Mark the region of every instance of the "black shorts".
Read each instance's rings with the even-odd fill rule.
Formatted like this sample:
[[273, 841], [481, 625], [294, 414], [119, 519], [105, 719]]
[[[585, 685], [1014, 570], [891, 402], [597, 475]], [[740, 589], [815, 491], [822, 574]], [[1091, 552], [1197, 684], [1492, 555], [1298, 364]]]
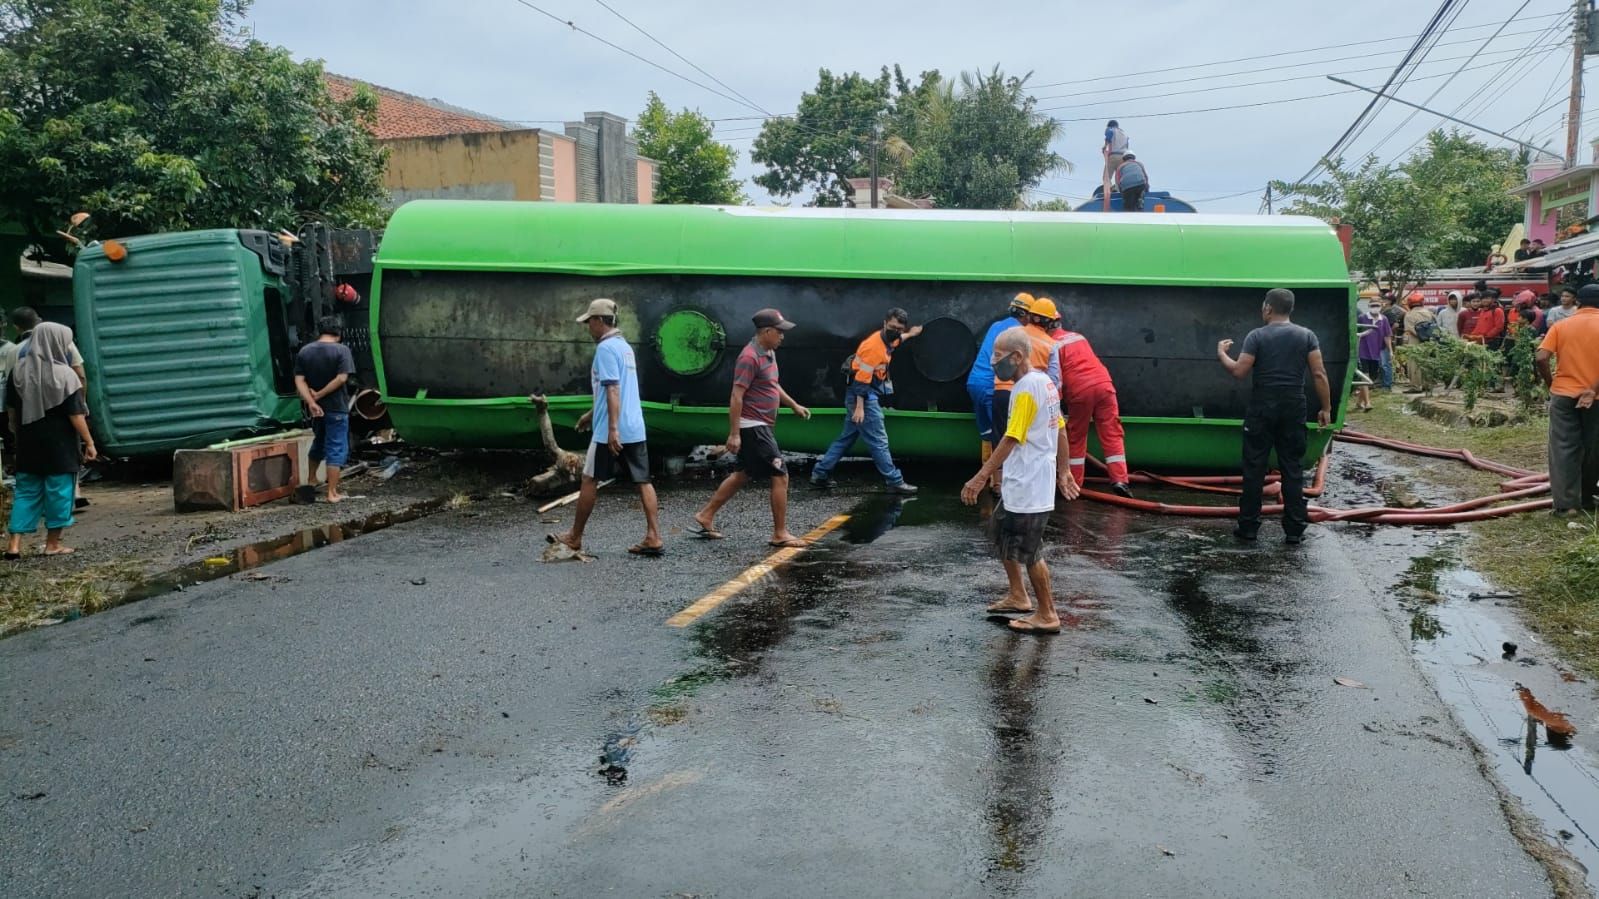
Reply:
[[741, 470], [752, 478], [761, 479], [775, 477], [786, 477], [788, 473], [771, 426], [745, 427], [740, 429], [741, 446], [738, 454]]
[[1042, 560], [1043, 537], [1052, 512], [1018, 513], [1006, 511], [1001, 503], [994, 511], [990, 526], [993, 543], [1000, 559], [1026, 565]]
[[1374, 382], [1381, 383], [1382, 371], [1381, 360], [1359, 359], [1359, 370]]
[[623, 445], [621, 454], [613, 454], [607, 444], [590, 443], [583, 470], [583, 474], [598, 481], [614, 479], [627, 483], [646, 484], [650, 482], [650, 469], [646, 442], [642, 441]]
[[993, 428], [993, 445], [996, 449], [1005, 436], [1008, 426], [1009, 411], [1011, 395], [1011, 389], [995, 389], [992, 396], [991, 416]]

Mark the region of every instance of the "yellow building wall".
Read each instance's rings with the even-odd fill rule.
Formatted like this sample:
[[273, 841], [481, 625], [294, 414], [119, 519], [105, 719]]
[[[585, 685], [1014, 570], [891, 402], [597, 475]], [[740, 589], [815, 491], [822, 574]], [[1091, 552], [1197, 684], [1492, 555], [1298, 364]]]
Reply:
[[513, 200], [540, 200], [540, 143], [538, 129], [523, 130], [393, 139], [382, 142], [390, 154], [384, 181], [396, 206], [409, 200], [427, 198]]

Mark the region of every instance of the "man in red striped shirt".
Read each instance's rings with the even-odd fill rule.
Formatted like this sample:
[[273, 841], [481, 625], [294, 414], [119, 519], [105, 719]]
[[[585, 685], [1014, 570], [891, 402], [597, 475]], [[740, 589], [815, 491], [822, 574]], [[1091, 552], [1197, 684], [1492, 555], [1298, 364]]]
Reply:
[[779, 406], [786, 405], [803, 419], [810, 419], [810, 411], [787, 394], [780, 385], [775, 351], [782, 343], [785, 332], [795, 326], [776, 309], [762, 309], [752, 317], [756, 333], [737, 359], [729, 408], [730, 430], [726, 445], [728, 452], [738, 456], [740, 468], [725, 478], [706, 505], [694, 515], [693, 533], [705, 539], [721, 539], [724, 535], [715, 528], [714, 519], [719, 510], [752, 479], [770, 479], [773, 526], [770, 547], [801, 547], [808, 544], [788, 531], [786, 524], [789, 473], [773, 433]]
[[1130, 498], [1131, 494], [1124, 442], [1124, 431], [1119, 418], [1119, 406], [1113, 380], [1083, 334], [1065, 330], [1057, 317], [1051, 324], [1051, 336], [1056, 340], [1061, 378], [1062, 403], [1066, 411], [1070, 470], [1075, 482], [1081, 487], [1085, 479], [1088, 433], [1091, 424], [1097, 430], [1113, 491], [1119, 495]]

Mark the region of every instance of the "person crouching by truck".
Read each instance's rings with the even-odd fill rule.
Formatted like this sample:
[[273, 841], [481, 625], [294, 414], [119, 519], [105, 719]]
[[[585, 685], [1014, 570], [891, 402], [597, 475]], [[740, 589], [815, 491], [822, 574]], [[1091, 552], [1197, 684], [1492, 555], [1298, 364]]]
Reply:
[[1116, 171], [1115, 181], [1122, 198], [1122, 208], [1124, 212], [1143, 212], [1143, 199], [1148, 189], [1149, 183], [1148, 174], [1142, 162], [1132, 153], [1127, 153]]
[[43, 553], [50, 556], [74, 552], [61, 541], [63, 531], [74, 524], [74, 486], [81, 463], [97, 459], [97, 451], [88, 426], [83, 383], [71, 364], [72, 331], [64, 326], [46, 322], [33, 327], [28, 354], [21, 356], [8, 376], [3, 402], [8, 426], [16, 438], [17, 470], [14, 500], [9, 521], [9, 540], [4, 555], [7, 560], [21, 559], [23, 536], [34, 534], [42, 517], [47, 531]]
[[903, 308], [892, 308], [886, 315], [881, 329], [863, 339], [847, 363], [850, 381], [845, 393], [845, 419], [842, 432], [816, 464], [811, 475], [811, 485], [820, 488], [837, 486], [829, 475], [858, 439], [864, 442], [890, 494], [915, 495], [917, 488], [905, 482], [903, 475], [893, 462], [880, 398], [893, 393], [888, 369], [894, 353], [904, 342], [919, 335], [923, 329], [909, 326], [909, 314]]
[[319, 321], [319, 339], [301, 348], [295, 359], [294, 370], [296, 388], [310, 415], [314, 437], [308, 456], [313, 470], [320, 461], [326, 463], [326, 500], [331, 503], [341, 502], [345, 497], [339, 491], [341, 472], [349, 457], [349, 406], [346, 383], [356, 370], [352, 352], [341, 343], [343, 326], [340, 317], [330, 314]]
[[1119, 417], [1119, 403], [1112, 378], [1084, 335], [1063, 329], [1060, 318], [1052, 323], [1051, 336], [1056, 340], [1061, 377], [1062, 402], [1066, 413], [1070, 473], [1079, 488], [1085, 481], [1088, 434], [1090, 424], [1097, 431], [1113, 493], [1128, 498], [1132, 497], [1126, 460], [1123, 429]]

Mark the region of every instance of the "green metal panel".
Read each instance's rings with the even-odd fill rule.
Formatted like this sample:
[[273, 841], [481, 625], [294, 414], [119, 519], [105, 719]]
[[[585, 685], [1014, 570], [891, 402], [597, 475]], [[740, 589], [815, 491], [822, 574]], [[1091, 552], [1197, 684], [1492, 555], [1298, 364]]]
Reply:
[[[987, 212], [882, 212], [419, 201], [395, 212], [379, 254], [373, 292], [372, 328], [380, 382], [396, 427], [407, 439], [427, 445], [537, 447], [536, 418], [530, 404], [511, 390], [472, 398], [425, 397], [433, 366], [454, 364], [447, 351], [423, 358], [408, 347], [407, 359], [426, 359], [427, 370], [385, 371], [382, 314], [384, 277], [410, 279], [406, 272], [543, 273], [606, 277], [647, 275], [811, 278], [895, 281], [995, 282], [1083, 285], [1082, 296], [1106, 297], [1107, 285], [1139, 286], [1129, 294], [1180, 288], [1169, 297], [1197, 297], [1187, 329], [1195, 335], [1163, 359], [1220, 376], [1218, 389], [1234, 390], [1211, 357], [1215, 339], [1247, 324], [1255, 299], [1238, 305], [1237, 289], [1286, 286], [1333, 298], [1337, 308], [1318, 311], [1338, 329], [1328, 358], [1341, 360], [1334, 389], [1340, 422], [1354, 357], [1353, 289], [1336, 235], [1323, 222], [1297, 217], [1129, 216]], [[1236, 469], [1240, 450], [1240, 421], [1197, 409], [1192, 419], [1132, 414], [1125, 418], [1130, 462], [1141, 467]], [[516, 358], [507, 340], [555, 365], [573, 388], [586, 383], [586, 335], [564, 329], [565, 306], [514, 320], [531, 331], [494, 330], [481, 336], [484, 352], [495, 359]], [[887, 416], [889, 433], [898, 455], [937, 458], [975, 458], [976, 438], [969, 413], [892, 409]], [[645, 402], [651, 445], [678, 447], [724, 440], [727, 426], [725, 407], [688, 403]], [[425, 314], [408, 316], [403, 341], [425, 340], [475, 312], [452, 305], [477, 301], [470, 289], [452, 283], [445, 294], [410, 295], [409, 303], [426, 305]], [[786, 449], [816, 452], [828, 446], [843, 424], [842, 404], [815, 403], [810, 423], [785, 415], [777, 432]], [[1122, 383], [1125, 415], [1132, 390], [1157, 391], [1171, 379], [1157, 357], [1138, 368], [1140, 384]], [[552, 396], [551, 414], [558, 425], [569, 426], [591, 401], [586, 395]], [[784, 367], [784, 380], [804, 385], [829, 371]], [[1228, 329], [1208, 338], [1217, 301], [1225, 304]], [[792, 340], [815, 340], [816, 320], [814, 307]], [[695, 364], [662, 356], [666, 372], [679, 375]], [[1313, 430], [1309, 460], [1319, 456], [1328, 440]], [[622, 325], [643, 351], [651, 336]], [[459, 360], [464, 366], [504, 365], [475, 356]], [[389, 388], [394, 379], [415, 385], [398, 397]], [[521, 294], [531, 306], [545, 300], [536, 292]], [[748, 334], [728, 334], [731, 350]], [[1206, 289], [1233, 290], [1206, 299]], [[592, 295], [610, 295], [602, 282]], [[416, 327], [433, 320], [441, 330]]]
[[111, 263], [97, 244], [80, 252], [73, 274], [77, 340], [86, 361], [91, 422], [106, 452], [112, 455], [164, 454], [179, 448], [199, 447], [299, 419], [297, 404], [277, 394], [265, 313], [266, 289], [281, 288], [281, 281], [264, 273], [259, 258], [242, 246], [237, 230], [211, 230], [135, 237], [120, 241], [129, 251], [123, 263]]

